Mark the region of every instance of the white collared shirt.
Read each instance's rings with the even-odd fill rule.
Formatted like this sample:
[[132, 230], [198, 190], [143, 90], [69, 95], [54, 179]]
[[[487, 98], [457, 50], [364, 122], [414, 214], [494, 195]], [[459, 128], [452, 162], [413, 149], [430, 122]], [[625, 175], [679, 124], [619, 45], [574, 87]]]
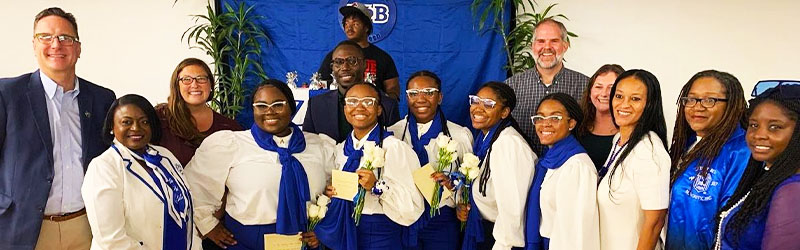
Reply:
[[[513, 247], [524, 247], [525, 243], [524, 231], [525, 221], [525, 209], [527, 197], [534, 174], [535, 163], [538, 158], [521, 135], [513, 127], [508, 127], [500, 131], [498, 137], [491, 147], [489, 159], [484, 161], [481, 166], [482, 173], [475, 179], [472, 189], [473, 198], [480, 211], [482, 218], [495, 223], [492, 234], [496, 241], [492, 248], [496, 250], [503, 249], [507, 250]], [[486, 184], [486, 197], [480, 193], [480, 180], [483, 175], [483, 169], [488, 161], [491, 172]]]
[[[366, 191], [370, 194], [365, 196], [364, 207], [362, 211], [363, 215], [384, 214], [394, 222], [403, 226], [411, 225], [421, 216], [424, 209], [424, 200], [413, 182], [412, 172], [420, 167], [419, 162], [413, 149], [407, 144], [391, 136], [383, 140], [382, 147], [385, 151], [385, 166], [374, 171], [376, 178], [384, 180], [388, 188], [379, 196], [372, 194], [370, 189]], [[341, 170], [348, 159], [343, 153], [345, 141], [336, 145], [336, 152], [335, 157], [336, 169]], [[351, 131], [350, 135], [353, 140], [354, 149], [360, 149], [367, 140], [367, 135], [358, 141]]]
[[83, 160], [91, 160], [82, 158], [82, 141], [80, 115], [77, 96], [80, 92], [79, 82], [76, 76], [74, 89], [66, 91], [40, 70], [40, 77], [44, 90], [51, 136], [53, 144], [53, 153], [54, 173], [49, 195], [46, 203], [44, 215], [59, 215], [77, 211], [85, 207], [81, 194], [81, 188], [84, 177]]
[[540, 195], [541, 220], [539, 230], [541, 235], [550, 239], [549, 244], [551, 249], [596, 250], [600, 248], [599, 219], [596, 196], [597, 182], [597, 172], [591, 159], [586, 153], [581, 153], [572, 156], [557, 169], [548, 169], [541, 186]]
[[[463, 160], [463, 155], [466, 153], [472, 153], [472, 146], [473, 138], [471, 132], [466, 128], [454, 123], [447, 121], [447, 127], [453, 140], [457, 142], [459, 146], [456, 153], [458, 159]], [[411, 138], [406, 125], [408, 116], [406, 117], [388, 128], [388, 129], [394, 133], [393, 136], [403, 141], [411, 147]], [[434, 138], [426, 145], [424, 147], [428, 155], [429, 162], [434, 164], [438, 156], [438, 151], [439, 149]], [[418, 138], [427, 133], [431, 126], [432, 126], [433, 120], [426, 123], [420, 123], [416, 124], [418, 129]], [[440, 208], [446, 206], [455, 207], [455, 202], [453, 198], [443, 199], [440, 203]], [[452, 169], [445, 169], [445, 171], [459, 171], [452, 165]]]
[[[250, 130], [244, 131], [218, 131], [205, 139], [185, 169], [185, 174], [191, 190], [195, 208], [195, 222], [200, 232], [205, 235], [220, 222], [212, 214], [222, 206], [221, 200], [227, 187], [228, 191], [225, 210], [232, 218], [245, 225], [259, 225], [276, 223], [280, 181], [282, 166], [277, 153], [262, 149], [255, 141]], [[315, 134], [297, 131], [291, 133], [301, 132], [305, 136], [306, 147], [303, 152], [293, 154], [302, 164], [308, 178], [311, 200], [324, 191], [332, 166], [332, 144], [327, 144]], [[273, 137], [279, 147], [287, 147], [292, 134], [282, 137]]]

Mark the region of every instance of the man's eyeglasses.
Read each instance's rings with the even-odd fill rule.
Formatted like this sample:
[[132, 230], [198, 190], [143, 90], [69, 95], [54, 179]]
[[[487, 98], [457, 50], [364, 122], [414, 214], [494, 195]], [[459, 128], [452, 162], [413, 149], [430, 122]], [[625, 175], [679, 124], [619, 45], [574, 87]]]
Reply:
[[58, 40], [60, 44], [66, 46], [70, 46], [77, 42], [78, 43], [80, 43], [79, 38], [68, 35], [57, 35], [57, 36], [50, 34], [40, 33], [40, 34], [33, 35], [37, 40], [43, 44], [47, 44], [47, 45], [51, 44], [54, 40]]
[[360, 103], [362, 105], [366, 108], [374, 106], [377, 100], [376, 98], [372, 97], [365, 97], [361, 98], [355, 97], [346, 97], [345, 99], [344, 97], [345, 105], [353, 108], [357, 107]]
[[362, 59], [354, 56], [350, 56], [352, 57], [342, 58], [336, 58], [332, 59], [331, 63], [333, 67], [340, 67], [344, 65], [346, 63], [350, 66], [356, 66], [361, 60]]
[[718, 102], [725, 102], [729, 100], [725, 98], [720, 98], [708, 97], [704, 98], [686, 97], [680, 97], [679, 100], [680, 104], [686, 107], [693, 107], [699, 102], [703, 107], [708, 108], [712, 108]]
[[180, 83], [184, 84], [185, 85], [190, 85], [193, 81], [200, 85], [209, 83], [209, 78], [206, 76], [201, 76], [193, 77], [189, 76], [185, 76], [178, 79]]
[[422, 94], [421, 96], [430, 97], [434, 96], [435, 93], [439, 92], [439, 90], [435, 88], [424, 88], [422, 89], [410, 89], [406, 90], [406, 92], [409, 98], [415, 98], [419, 96]]
[[482, 104], [484, 108], [491, 109], [495, 107], [496, 103], [497, 102], [491, 99], [484, 99], [479, 97], [475, 95], [469, 95], [469, 102], [470, 106]]
[[773, 89], [777, 89], [774, 91], [780, 91], [782, 97], [791, 99], [796, 98], [800, 98], [800, 91], [784, 91], [782, 87], [787, 87], [791, 86], [794, 88], [800, 86], [800, 82], [791, 80], [767, 80], [763, 81], [759, 81], [755, 86], [751, 94], [752, 97], [756, 97], [769, 91]]
[[539, 115], [531, 116], [531, 120], [534, 125], [539, 125], [547, 123], [548, 124], [554, 124], [560, 122], [564, 117], [560, 115], [543, 116]]
[[256, 111], [261, 112], [265, 112], [269, 110], [270, 108], [274, 111], [279, 111], [284, 109], [287, 105], [287, 101], [277, 101], [270, 104], [263, 102], [257, 102], [252, 104], [253, 107]]

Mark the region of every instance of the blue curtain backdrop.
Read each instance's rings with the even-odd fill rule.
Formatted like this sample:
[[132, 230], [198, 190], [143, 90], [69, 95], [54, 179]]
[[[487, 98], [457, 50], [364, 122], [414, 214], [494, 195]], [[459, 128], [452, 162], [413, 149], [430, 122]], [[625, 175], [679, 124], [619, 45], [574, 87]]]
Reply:
[[[373, 17], [376, 21], [373, 34], [385, 37], [374, 44], [388, 52], [394, 60], [398, 70], [401, 91], [405, 91], [407, 76], [419, 70], [431, 70], [442, 78], [442, 91], [444, 95], [442, 107], [449, 120], [464, 125], [469, 124], [467, 95], [474, 93], [481, 84], [490, 81], [502, 81], [506, 79], [506, 71], [503, 67], [507, 61], [502, 39], [497, 33], [490, 30], [481, 32], [477, 31], [477, 21], [470, 8], [471, 0], [367, 0], [359, 2], [376, 5], [378, 15]], [[298, 84], [305, 83], [318, 68], [324, 56], [339, 42], [346, 39], [341, 26], [341, 17], [337, 9], [348, 1], [319, 1], [253, 0], [245, 1], [248, 6], [255, 6], [255, 14], [265, 17], [259, 21], [271, 40], [262, 53], [262, 63], [268, 76], [285, 81], [287, 72], [296, 70], [299, 76]], [[238, 118], [241, 124], [252, 125], [252, 110], [248, 104]], [[402, 94], [399, 109], [404, 116], [407, 112], [406, 96]], [[241, 0], [221, 0], [220, 7], [226, 3], [236, 7]], [[390, 25], [389, 19], [394, 19], [394, 26]], [[508, 11], [503, 16], [508, 20]], [[251, 87], [258, 83], [250, 82]]]

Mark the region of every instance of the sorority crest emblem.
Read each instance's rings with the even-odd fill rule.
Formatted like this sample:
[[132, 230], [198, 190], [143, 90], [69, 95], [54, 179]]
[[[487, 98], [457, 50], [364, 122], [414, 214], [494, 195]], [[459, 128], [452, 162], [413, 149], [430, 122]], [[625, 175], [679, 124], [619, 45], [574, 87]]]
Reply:
[[[373, 23], [373, 28], [372, 32], [368, 37], [368, 42], [373, 43], [379, 42], [389, 36], [395, 25], [397, 13], [396, 5], [394, 0], [340, 0], [337, 9], [341, 7], [349, 4], [352, 2], [362, 2], [369, 9], [372, 14], [371, 19]], [[343, 16], [339, 13], [336, 23], [340, 23]]]
[[711, 179], [709, 176], [698, 174], [695, 178], [693, 182], [693, 188], [698, 192], [703, 193], [707, 191], [710, 185]]

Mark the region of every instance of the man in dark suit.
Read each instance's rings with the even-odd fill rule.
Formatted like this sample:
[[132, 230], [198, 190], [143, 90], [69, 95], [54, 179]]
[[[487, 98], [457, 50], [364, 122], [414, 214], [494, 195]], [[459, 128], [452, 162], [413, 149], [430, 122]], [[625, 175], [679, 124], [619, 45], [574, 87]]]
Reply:
[[58, 8], [47, 8], [35, 17], [33, 43], [39, 70], [19, 77], [0, 79], [0, 229], [0, 249], [89, 249], [92, 237], [80, 191], [84, 174], [89, 161], [109, 147], [101, 142], [100, 135], [106, 113], [115, 96], [111, 90], [99, 86], [75, 76], [75, 64], [80, 56], [81, 48], [74, 16]]
[[[344, 141], [352, 129], [352, 126], [346, 121], [343, 110], [344, 104], [344, 96], [347, 90], [356, 83], [363, 83], [365, 65], [363, 52], [357, 43], [348, 40], [340, 43], [335, 47], [332, 55], [331, 66], [333, 70], [333, 75], [338, 85], [338, 89], [313, 97], [309, 100], [305, 118], [303, 124], [303, 131], [327, 135], [338, 143]], [[398, 106], [398, 102], [381, 91], [381, 105], [384, 111], [378, 122], [384, 126], [389, 126], [400, 120]]]

